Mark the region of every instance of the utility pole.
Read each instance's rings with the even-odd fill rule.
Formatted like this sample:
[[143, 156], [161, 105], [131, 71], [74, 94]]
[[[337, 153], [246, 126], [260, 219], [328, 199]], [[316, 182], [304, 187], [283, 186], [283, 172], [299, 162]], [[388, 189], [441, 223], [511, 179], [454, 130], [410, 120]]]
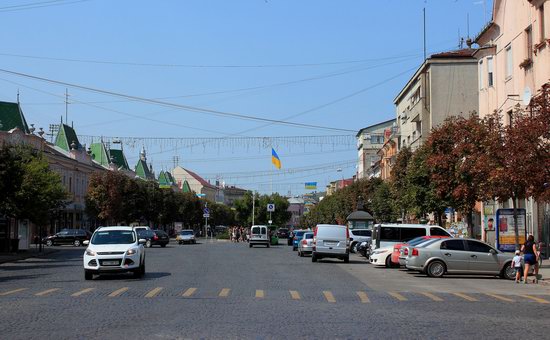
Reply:
[[423, 36], [424, 54], [424, 61], [425, 61], [427, 56], [426, 49], [426, 9], [424, 6], [423, 11]]
[[255, 189], [253, 192], [252, 200], [253, 205], [252, 218], [252, 225], [255, 225]]

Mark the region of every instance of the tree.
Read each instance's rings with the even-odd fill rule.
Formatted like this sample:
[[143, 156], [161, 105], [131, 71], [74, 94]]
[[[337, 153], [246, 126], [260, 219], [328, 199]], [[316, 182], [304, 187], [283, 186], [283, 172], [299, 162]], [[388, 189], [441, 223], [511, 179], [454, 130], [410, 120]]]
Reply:
[[23, 167], [21, 163], [21, 157], [16, 153], [16, 149], [6, 144], [2, 144], [0, 148], [0, 192], [2, 193], [0, 196], [0, 215], [10, 216], [13, 217], [17, 215], [19, 210], [17, 206], [16, 197], [17, 191], [20, 189], [23, 179], [21, 175], [23, 172]]
[[286, 198], [283, 197], [276, 193], [269, 196], [265, 195], [254, 194], [247, 192], [240, 200], [235, 201], [234, 205], [236, 213], [236, 222], [241, 225], [252, 225], [252, 213], [253, 207], [252, 200], [255, 199], [254, 220], [254, 224], [268, 224], [269, 214], [267, 211], [267, 205], [271, 203], [275, 204], [275, 210], [272, 214], [273, 225], [284, 226], [290, 219], [291, 213], [287, 211], [289, 204]]
[[488, 180], [493, 167], [493, 158], [487, 151], [490, 132], [486, 125], [480, 120], [476, 114], [472, 114], [469, 118], [457, 117], [450, 117], [441, 126], [434, 128], [427, 142], [429, 153], [427, 164], [431, 169], [431, 179], [434, 183], [438, 199], [449, 202], [451, 206], [466, 213], [469, 234], [473, 237], [473, 210], [476, 202], [490, 199], [490, 184]]
[[396, 206], [399, 210], [403, 221], [407, 218], [409, 209], [411, 208], [410, 196], [408, 192], [407, 173], [409, 164], [412, 157], [412, 153], [410, 147], [403, 147], [397, 155], [395, 164], [392, 168], [390, 177], [391, 191]]
[[[135, 206], [135, 204], [129, 204], [124, 202], [129, 198], [125, 196], [129, 188], [126, 184], [132, 180], [120, 172], [108, 171], [106, 172], [98, 172], [91, 175], [89, 182], [88, 191], [86, 197], [86, 210], [89, 215], [94, 217], [103, 223], [115, 223], [128, 220], [127, 211], [130, 206]], [[132, 195], [132, 199], [136, 196]], [[136, 191], [138, 187], [136, 184]]]
[[398, 216], [398, 212], [396, 211], [394, 202], [391, 198], [391, 185], [388, 183], [380, 180], [374, 192], [372, 199], [372, 208], [373, 216], [377, 222], [394, 222]]

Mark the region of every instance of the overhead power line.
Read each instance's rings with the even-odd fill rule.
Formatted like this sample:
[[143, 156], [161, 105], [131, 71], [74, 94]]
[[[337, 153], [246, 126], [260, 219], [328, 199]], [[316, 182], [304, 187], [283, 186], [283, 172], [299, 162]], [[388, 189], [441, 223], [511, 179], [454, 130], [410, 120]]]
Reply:
[[51, 1], [46, 1], [30, 3], [25, 4], [15, 5], [0, 7], [0, 12], [10, 12], [27, 10], [39, 8], [67, 5], [72, 4], [91, 1], [92, 0], [49, 0]]
[[227, 112], [179, 104], [141, 97], [114, 92], [90, 87], [56, 80], [8, 70], [4, 69], [0, 69], [1, 72], [17, 76], [55, 84], [78, 89], [86, 91], [98, 93], [106, 95], [131, 99], [141, 102], [176, 108], [187, 111], [201, 113], [210, 115], [226, 117], [244, 120], [268, 122], [280, 125], [284, 125], [304, 128], [348, 132], [357, 132], [351, 129], [338, 128], [301, 123], [287, 122], [280, 120], [271, 119], [253, 116], [237, 113]]

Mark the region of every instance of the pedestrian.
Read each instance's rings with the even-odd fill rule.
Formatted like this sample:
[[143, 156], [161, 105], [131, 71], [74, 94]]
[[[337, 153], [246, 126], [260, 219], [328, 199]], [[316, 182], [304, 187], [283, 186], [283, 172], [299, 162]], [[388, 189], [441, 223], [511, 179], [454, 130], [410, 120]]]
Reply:
[[513, 258], [511, 266], [515, 269], [515, 282], [518, 283], [520, 282], [521, 275], [522, 269], [522, 258], [518, 249], [517, 251], [516, 249], [514, 258]]
[[535, 276], [534, 283], [538, 283], [538, 262], [540, 254], [539, 254], [538, 250], [534, 241], [534, 235], [529, 235], [527, 240], [524, 244], [521, 249], [524, 255], [525, 268], [524, 271], [524, 284], [527, 284], [527, 279], [530, 267], [530, 266], [534, 266], [534, 272]]
[[240, 232], [238, 228], [236, 230], [236, 236], [235, 234], [236, 240], [237, 244], [238, 243], [240, 238]]

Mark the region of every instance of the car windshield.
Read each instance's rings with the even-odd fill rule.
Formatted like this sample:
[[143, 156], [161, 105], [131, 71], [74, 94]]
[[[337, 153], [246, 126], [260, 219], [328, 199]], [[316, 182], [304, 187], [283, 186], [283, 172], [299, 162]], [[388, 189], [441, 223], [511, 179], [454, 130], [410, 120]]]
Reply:
[[136, 241], [134, 232], [130, 230], [110, 230], [108, 231], [99, 231], [94, 234], [91, 241], [92, 244], [100, 245], [105, 244], [131, 244]]
[[181, 231], [180, 234], [183, 235], [193, 235], [193, 231], [189, 230], [183, 230], [185, 231]]

